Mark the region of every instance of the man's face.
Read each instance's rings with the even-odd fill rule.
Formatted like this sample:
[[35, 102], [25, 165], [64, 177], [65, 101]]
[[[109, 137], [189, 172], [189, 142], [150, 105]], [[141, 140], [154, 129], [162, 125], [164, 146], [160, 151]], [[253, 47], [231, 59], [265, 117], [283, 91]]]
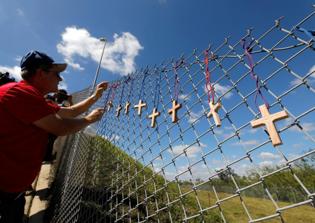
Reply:
[[48, 71], [43, 71], [44, 73], [43, 77], [44, 85], [45, 87], [46, 85], [46, 89], [49, 93], [52, 92], [57, 92], [58, 90], [58, 85], [61, 80], [62, 82], [62, 78], [60, 77], [60, 73], [52, 70], [46, 70]]

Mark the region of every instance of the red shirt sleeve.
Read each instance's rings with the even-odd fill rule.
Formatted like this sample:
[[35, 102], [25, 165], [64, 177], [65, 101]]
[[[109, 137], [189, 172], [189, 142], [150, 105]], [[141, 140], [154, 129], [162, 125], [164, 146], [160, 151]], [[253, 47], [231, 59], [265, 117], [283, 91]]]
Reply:
[[8, 90], [6, 94], [2, 100], [5, 105], [6, 109], [19, 120], [26, 124], [30, 124], [44, 117], [58, 112], [60, 108], [58, 105], [54, 105], [46, 102], [43, 96], [36, 90], [30, 86], [23, 87], [18, 86], [14, 86]]
[[55, 112], [56, 114], [60, 109], [61, 108], [58, 104], [45, 100], [46, 102]]

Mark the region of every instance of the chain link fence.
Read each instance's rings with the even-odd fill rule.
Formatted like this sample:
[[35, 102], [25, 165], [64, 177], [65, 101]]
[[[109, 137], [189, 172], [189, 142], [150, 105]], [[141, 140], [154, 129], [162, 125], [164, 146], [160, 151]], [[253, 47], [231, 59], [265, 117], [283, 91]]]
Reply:
[[[141, 69], [112, 83], [94, 107], [104, 107], [107, 111], [100, 122], [75, 135], [66, 137], [55, 179], [51, 206], [52, 222], [315, 222], [315, 114], [314, 87], [315, 83], [314, 30], [314, 9], [308, 16], [290, 28], [285, 28], [285, 20], [279, 19], [268, 31], [256, 36], [254, 29], [249, 31], [235, 43], [229, 37], [218, 45], [211, 45], [205, 50], [195, 50], [189, 55], [183, 55], [178, 59], [172, 59], [155, 66]], [[283, 144], [276, 145], [272, 139], [273, 135], [268, 125], [253, 128], [251, 122], [261, 118], [260, 105], [265, 105], [271, 115], [284, 110], [288, 117], [273, 122]], [[88, 96], [90, 89], [74, 94], [74, 100], [79, 100]], [[181, 105], [174, 114], [170, 110], [175, 102]], [[211, 103], [222, 105], [209, 114]], [[147, 105], [141, 107], [141, 101]]]

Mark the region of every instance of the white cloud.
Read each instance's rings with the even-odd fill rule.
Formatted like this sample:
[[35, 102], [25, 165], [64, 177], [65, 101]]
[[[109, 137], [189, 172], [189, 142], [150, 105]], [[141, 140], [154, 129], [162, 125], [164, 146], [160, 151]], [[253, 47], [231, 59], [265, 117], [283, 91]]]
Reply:
[[84, 133], [90, 136], [96, 136], [96, 127], [93, 125], [89, 125], [91, 126], [87, 126], [83, 131]]
[[296, 149], [299, 149], [305, 147], [305, 145], [301, 143], [295, 143], [297, 144], [293, 144], [292, 147]]
[[[311, 74], [310, 79], [307, 80], [312, 83], [315, 82], [315, 65], [313, 65], [309, 70], [307, 73], [307, 74]], [[302, 81], [296, 78], [295, 80], [294, 78], [294, 80], [290, 82], [291, 86], [294, 86], [300, 84]]]
[[[197, 167], [193, 167], [191, 168], [192, 172], [192, 176], [188, 171], [187, 172], [189, 165], [185, 164], [187, 165], [176, 165], [176, 169], [174, 168], [169, 168], [169, 169], [165, 171], [166, 179], [169, 180], [175, 180], [173, 179], [177, 176], [179, 176], [179, 180], [186, 180], [184, 181], [191, 180], [195, 180], [199, 178], [200, 179], [204, 180], [208, 179], [210, 175], [209, 171], [205, 165], [198, 165]], [[185, 174], [180, 174], [183, 173], [186, 172]]]
[[154, 172], [157, 173], [161, 171], [161, 168], [160, 167], [156, 167], [154, 164], [153, 167], [152, 167]]
[[203, 147], [203, 148], [208, 146], [204, 143], [200, 142], [201, 147]]
[[[104, 43], [97, 38], [92, 36], [86, 29], [74, 27], [67, 27], [62, 34], [62, 41], [57, 44], [57, 48], [58, 52], [62, 54], [65, 58], [66, 62], [75, 69], [83, 70], [84, 69], [79, 63], [75, 62], [75, 56], [79, 56], [85, 58], [90, 58], [98, 63], [100, 59]], [[102, 62], [101, 67], [115, 73], [126, 75], [131, 72], [135, 71], [135, 58], [143, 48], [135, 36], [128, 32], [124, 32], [120, 35], [116, 34], [113, 35], [114, 41], [112, 42], [107, 42]]]
[[[232, 97], [233, 94], [230, 92], [226, 94], [225, 93], [229, 90], [230, 90], [231, 87], [229, 86], [222, 85], [218, 83], [217, 82], [214, 86], [214, 90], [217, 94], [219, 97], [223, 95], [224, 94], [225, 94], [223, 98], [224, 98], [228, 99]], [[207, 93], [208, 91], [206, 87], [204, 87], [204, 91]]]
[[187, 148], [186, 151], [187, 156], [192, 158], [198, 156], [196, 155], [202, 151], [202, 147], [206, 147], [205, 146], [203, 143], [201, 146], [194, 145], [189, 147], [188, 149], [187, 146], [189, 145], [180, 145], [174, 146], [172, 150], [171, 149], [167, 150], [172, 154], [177, 155], [182, 154], [185, 148]]
[[172, 180], [176, 177], [174, 176], [177, 176], [177, 174], [174, 169], [174, 171], [169, 171], [165, 170], [164, 173], [165, 171], [165, 177], [166, 179], [171, 181]]
[[20, 74], [21, 72], [21, 70], [19, 66], [9, 67], [4, 66], [0, 66], [0, 71], [3, 72], [9, 72], [12, 77], [13, 77], [18, 81], [22, 79]]
[[237, 169], [234, 168], [235, 172], [239, 175], [241, 176], [245, 176], [248, 175], [249, 171], [252, 169], [252, 165], [246, 164], [245, 163], [237, 167]]
[[296, 78], [297, 79], [292, 80], [290, 83], [291, 86], [295, 86], [301, 84], [302, 82], [302, 81]]
[[[120, 136], [115, 134], [113, 134], [109, 136], [103, 135], [99, 135], [106, 140], [107, 140], [113, 143], [118, 142], [120, 138]], [[97, 130], [97, 125], [96, 123], [92, 124], [95, 126], [91, 127], [91, 124], [89, 127], [94, 129], [95, 134], [96, 136]], [[134, 154], [131, 154], [133, 155], [129, 155], [133, 157]]]
[[275, 160], [280, 158], [280, 157], [279, 155], [268, 152], [261, 152], [259, 155], [259, 157], [263, 159], [264, 160]]
[[188, 123], [192, 124], [193, 123], [202, 115], [202, 112], [200, 112], [196, 113], [191, 111], [190, 110], [189, 115]]
[[[222, 129], [218, 128], [215, 128], [214, 131], [214, 133], [218, 135], [223, 135], [221, 134], [225, 133]], [[228, 133], [230, 134], [224, 134], [224, 137], [231, 135], [233, 133]]]
[[[300, 126], [303, 128], [302, 131], [310, 132], [315, 131], [315, 123], [309, 122], [303, 122], [305, 123], [300, 123]], [[290, 130], [296, 132], [301, 132], [301, 129], [297, 126], [295, 125], [288, 130]]]
[[111, 135], [110, 137], [106, 136], [103, 136], [103, 138], [104, 138], [111, 142], [117, 142], [120, 138], [120, 136], [115, 134]]
[[[214, 85], [215, 91], [220, 95], [222, 95], [226, 93], [226, 92], [232, 87], [228, 86], [221, 85], [218, 83]], [[228, 93], [223, 97], [227, 99], [232, 97], [232, 93], [230, 92]]]
[[237, 146], [241, 146], [239, 145], [246, 146], [253, 146], [259, 144], [259, 141], [255, 140], [246, 140], [248, 141], [243, 141], [234, 143], [231, 145]]
[[259, 128], [252, 128], [248, 130], [248, 133], [255, 134], [257, 133], [258, 129]]
[[226, 126], [222, 127], [224, 128], [224, 130], [230, 131], [235, 129], [231, 126]]
[[107, 136], [99, 133], [101, 132], [98, 132], [99, 128], [98, 129], [98, 124], [97, 122], [92, 124], [91, 124], [84, 129], [84, 133], [94, 136], [97, 135], [101, 136], [102, 138], [111, 142], [117, 142], [120, 138], [120, 136], [116, 134], [111, 134], [113, 135]]
[[64, 76], [61, 75], [61, 76], [63, 80], [64, 81], [59, 82], [58, 89], [61, 89], [68, 90], [68, 86], [64, 77]]
[[219, 128], [215, 129], [215, 133], [218, 134], [223, 134], [223, 137], [226, 138], [230, 137], [230, 136], [235, 134], [235, 131], [233, 127], [231, 126], [226, 126], [222, 128]]
[[[309, 82], [313, 83], [315, 80], [315, 65], [313, 65], [309, 70], [307, 74], [311, 74], [310, 77], [312, 79], [308, 79]], [[296, 78], [297, 79], [292, 80], [290, 83], [291, 86], [294, 86], [300, 84], [302, 81]]]
[[78, 63], [74, 63], [72, 59], [73, 58], [65, 58], [65, 62], [71, 67], [76, 70], [84, 71], [83, 70], [85, 69]]
[[190, 100], [190, 96], [189, 96], [186, 94], [181, 94], [177, 97], [181, 100]]
[[263, 161], [259, 163], [259, 165], [262, 169], [262, 167], [273, 166], [274, 165], [273, 161]]
[[[287, 159], [290, 160], [294, 159], [300, 155], [298, 154], [290, 153], [286, 155]], [[293, 147], [295, 146], [299, 146], [301, 145], [295, 144], [294, 143]], [[304, 147], [304, 145], [301, 146]]]
[[315, 130], [315, 123], [304, 122], [306, 123], [301, 123], [301, 127], [302, 126], [304, 131], [310, 132]]
[[153, 167], [152, 167], [155, 172], [157, 172], [161, 171], [161, 170], [163, 166], [162, 160], [159, 156], [159, 158], [156, 158], [154, 162], [153, 160]]

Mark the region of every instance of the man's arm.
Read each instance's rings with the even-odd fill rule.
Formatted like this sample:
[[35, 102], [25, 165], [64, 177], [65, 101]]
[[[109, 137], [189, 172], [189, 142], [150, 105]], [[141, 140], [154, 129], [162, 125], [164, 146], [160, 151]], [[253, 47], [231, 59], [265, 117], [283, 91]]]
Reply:
[[103, 82], [99, 84], [98, 84], [95, 91], [93, 95], [92, 95], [88, 98], [76, 104], [69, 107], [61, 107], [57, 114], [61, 117], [64, 118], [72, 118], [76, 117], [81, 114], [88, 110], [102, 95], [102, 94], [107, 88], [108, 84], [107, 82]]
[[41, 119], [34, 122], [33, 124], [38, 127], [48, 132], [58, 136], [61, 136], [74, 133], [84, 128], [90, 124], [97, 121], [102, 117], [104, 110], [99, 108], [94, 110], [91, 113], [86, 116], [82, 118], [75, 119], [71, 118], [65, 118], [61, 117], [57, 114], [52, 114], [42, 118]]

